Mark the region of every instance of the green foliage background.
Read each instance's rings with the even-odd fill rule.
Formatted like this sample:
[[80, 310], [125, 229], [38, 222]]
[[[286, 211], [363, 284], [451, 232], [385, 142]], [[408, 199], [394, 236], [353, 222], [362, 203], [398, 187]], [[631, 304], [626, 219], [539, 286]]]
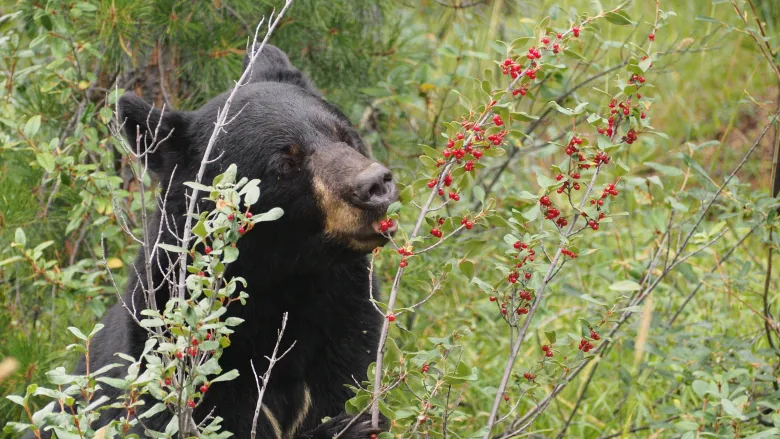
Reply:
[[[123, 272], [138, 250], [117, 225], [112, 195], [126, 211], [138, 213], [139, 200], [128, 175], [125, 157], [118, 153], [104, 124], [111, 118], [112, 89], [135, 90], [151, 102], [192, 110], [227, 88], [239, 74], [245, 45], [258, 19], [280, 3], [272, 0], [155, 1], [111, 0], [0, 2], [0, 325], [0, 356], [18, 359], [21, 367], [0, 385], [0, 395], [22, 393], [28, 383], [45, 381], [44, 372], [56, 365], [75, 361], [63, 348], [74, 340], [65, 327], [89, 328], [116, 298], [102, 267], [101, 235], [111, 265]], [[773, 205], [769, 198], [774, 133], [772, 129], [695, 237], [702, 244], [725, 230], [722, 240], [680, 266], [654, 293], [648, 325], [642, 330], [635, 321], [621, 330], [612, 350], [601, 360], [567, 434], [576, 438], [614, 434], [680, 436], [703, 423], [718, 437], [770, 437], [780, 425], [780, 397], [776, 386], [780, 352], [768, 345], [764, 319], [780, 313], [776, 279], [770, 280], [767, 317], [763, 301], [767, 251], [778, 243], [774, 217], [758, 229], [713, 276], [708, 271]], [[587, 238], [589, 248], [598, 250], [566, 266], [542, 308], [537, 329], [515, 369], [521, 373], [534, 365], [546, 331], [577, 332], [579, 318], [600, 320], [604, 310], [580, 297], [585, 293], [611, 306], [623, 294], [609, 287], [619, 281], [639, 279], [673, 205], [688, 220], [737, 163], [778, 106], [778, 80], [728, 1], [681, 0], [661, 5], [678, 13], [657, 35], [665, 54], [654, 69], [652, 123], [669, 138], [645, 136], [620, 157], [632, 170], [621, 191], [620, 209], [629, 212]], [[272, 41], [353, 119], [378, 159], [390, 164], [400, 182], [409, 183], [421, 178], [420, 143], [441, 148], [441, 122], [459, 120], [465, 111], [455, 91], [467, 98], [478, 96], [471, 77], [500, 81], [493, 62], [505, 57], [503, 42], [529, 34], [545, 15], [562, 28], [575, 11], [598, 11], [600, 2], [493, 0], [463, 9], [441, 6], [457, 0], [406, 2], [390, 0], [296, 0]], [[461, 340], [464, 363], [479, 366], [479, 379], [462, 387], [461, 405], [450, 421], [449, 430], [465, 437], [483, 426], [509, 349], [509, 335], [486, 295], [456, 268], [439, 294], [399, 323], [416, 336], [416, 350], [435, 350], [431, 337], [445, 337], [464, 326], [471, 335]], [[577, 49], [589, 62], [569, 63], [570, 75], [543, 88], [527, 113], [536, 114], [582, 79], [621, 62], [623, 41], [642, 43], [655, 12], [654, 2], [638, 2], [627, 9], [643, 31], [603, 24], [597, 34], [584, 34]], [[412, 305], [427, 294], [417, 283], [466, 259], [474, 263], [476, 276], [492, 283], [502, 277], [493, 265], [504, 258], [503, 232], [479, 227], [418, 262], [404, 279], [401, 302]], [[536, 174], [548, 170], [557, 147], [545, 147], [518, 154], [492, 190], [501, 215], [510, 216], [520, 190], [538, 191]], [[748, 389], [743, 420], [707, 407], [694, 383], [716, 381], [715, 374], [728, 374], [735, 400]], [[533, 427], [542, 437], [556, 437], [585, 385], [585, 374], [570, 385]], [[755, 3], [772, 47], [778, 47], [778, 5], [769, 0]], [[28, 248], [51, 241], [32, 265], [13, 244], [17, 227], [24, 229]], [[702, 278], [705, 285], [670, 328], [665, 322]], [[389, 286], [398, 259], [386, 254], [379, 259], [380, 277]], [[24, 418], [19, 409], [0, 399], [0, 424]], [[573, 108], [580, 100], [599, 99], [591, 87], [582, 87], [562, 104]], [[413, 412], [416, 402], [401, 392], [393, 393], [393, 405]], [[538, 140], [550, 139], [567, 127], [552, 122], [536, 135]], [[608, 90], [612, 76], [595, 80], [591, 86]], [[405, 209], [401, 222], [413, 220], [415, 212]], [[535, 405], [528, 393], [519, 410]], [[138, 227], [139, 216], [129, 215], [131, 227]], [[516, 147], [525, 139], [510, 139]]]

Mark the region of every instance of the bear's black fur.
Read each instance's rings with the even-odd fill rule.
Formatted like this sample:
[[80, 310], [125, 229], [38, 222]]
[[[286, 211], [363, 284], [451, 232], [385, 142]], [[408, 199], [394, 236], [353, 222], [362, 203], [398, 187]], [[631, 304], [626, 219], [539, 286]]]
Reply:
[[[330, 438], [353, 419], [344, 413], [344, 403], [352, 394], [344, 385], [365, 380], [368, 365], [374, 360], [382, 317], [369, 301], [368, 251], [386, 242], [376, 226], [398, 194], [388, 169], [368, 158], [367, 149], [342, 112], [327, 102], [279, 48], [266, 45], [251, 73], [250, 83], [239, 88], [230, 110], [233, 120], [219, 136], [203, 181], [207, 183], [235, 162], [240, 177], [260, 178], [261, 197], [252, 209], [256, 214], [280, 206], [285, 214], [278, 221], [259, 223], [239, 240], [240, 258], [230, 266], [226, 277], [241, 276], [247, 280], [247, 305], [232, 304], [227, 314], [244, 318], [219, 362], [224, 370], [239, 369], [238, 379], [211, 385], [195, 414], [196, 421], [209, 414], [222, 417], [224, 428], [239, 438], [248, 438], [258, 393], [249, 360], [253, 361], [259, 375], [265, 372], [284, 312], [290, 313], [281, 351], [295, 341], [295, 346], [274, 368], [258, 422], [258, 438]], [[218, 113], [227, 100], [227, 92], [193, 113], [154, 109], [134, 95], [123, 95], [118, 104], [129, 145], [144, 144], [159, 123], [157, 139], [168, 138], [145, 157], [167, 198], [167, 229], [183, 230], [186, 206], [184, 182], [194, 180]], [[118, 361], [116, 351], [139, 357], [147, 335], [120, 304], [108, 310], [102, 322], [106, 325], [91, 344], [90, 370]], [[125, 301], [143, 310], [142, 285], [147, 285], [142, 251], [125, 292]], [[374, 433], [367, 415], [360, 417], [342, 438], [365, 438]], [[163, 430], [171, 416], [164, 413], [144, 422], [152, 430]], [[103, 424], [123, 413], [111, 409], [100, 419]], [[148, 229], [157, 230], [162, 219], [158, 209]], [[161, 285], [162, 275], [155, 262], [154, 285]], [[168, 287], [163, 287], [157, 297], [161, 304], [168, 298]], [[175, 245], [175, 239], [166, 232], [165, 241]], [[320, 426], [323, 417], [333, 418]]]

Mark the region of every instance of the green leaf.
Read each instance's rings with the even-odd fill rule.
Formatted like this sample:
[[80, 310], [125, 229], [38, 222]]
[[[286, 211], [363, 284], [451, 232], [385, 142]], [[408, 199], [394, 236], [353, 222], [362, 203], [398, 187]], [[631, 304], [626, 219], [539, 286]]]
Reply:
[[696, 430], [700, 427], [697, 423], [689, 421], [682, 421], [675, 424], [676, 428], [681, 431], [694, 431]]
[[27, 120], [23, 128], [23, 133], [28, 139], [34, 136], [39, 131], [41, 124], [41, 115], [36, 115]]
[[201, 238], [205, 238], [208, 234], [204, 221], [198, 221], [198, 222], [192, 229], [192, 233], [197, 236]]
[[707, 382], [700, 380], [694, 380], [693, 384], [692, 382], [692, 387], [694, 391], [699, 397], [703, 398], [707, 393], [709, 389], [709, 385]]
[[621, 26], [629, 25], [633, 24], [632, 20], [629, 17], [625, 12], [621, 11], [611, 11], [606, 13], [605, 18], [610, 23]]
[[776, 428], [771, 428], [762, 432], [751, 435], [742, 439], [762, 439], [776, 437], [780, 436], [780, 429]]
[[554, 344], [556, 341], [557, 340], [556, 333], [555, 331], [545, 331], [545, 334], [550, 344]]
[[403, 189], [399, 195], [399, 199], [400, 203], [405, 204], [406, 204], [413, 199], [413, 187], [412, 185], [408, 185]]
[[163, 320], [159, 318], [153, 318], [149, 319], [144, 319], [140, 321], [140, 326], [146, 328], [151, 328], [163, 326], [164, 324]]
[[485, 198], [485, 192], [483, 188], [481, 186], [477, 185], [478, 186], [474, 186], [473, 191], [474, 197], [478, 200], [483, 204], [484, 204]]
[[158, 244], [158, 248], [162, 249], [169, 252], [178, 253], [187, 253], [187, 250], [181, 247], [163, 243], [159, 243], [161, 244]]
[[606, 306], [606, 304], [598, 300], [587, 294], [583, 294], [579, 297], [582, 298], [582, 299], [601, 306]]
[[648, 57], [638, 62], [638, 66], [642, 71], [643, 72], [647, 71], [650, 67], [653, 61], [652, 59], [653, 58], [648, 56]]
[[521, 47], [530, 41], [534, 38], [530, 36], [524, 36], [526, 37], [521, 37], [517, 38], [510, 43], [510, 48], [514, 50]]
[[564, 49], [564, 55], [580, 60], [585, 60], [585, 57], [577, 52], [573, 50], [569, 49]]
[[15, 232], [15, 237], [14, 242], [23, 248], [26, 244], [26, 237], [25, 233], [22, 228], [17, 228]]
[[223, 254], [222, 263], [227, 264], [233, 262], [238, 259], [239, 251], [236, 247], [229, 246], [223, 247]]
[[724, 410], [729, 416], [740, 419], [743, 419], [743, 416], [741, 412], [734, 404], [731, 400], [723, 398], [725, 399], [721, 399], [721, 404]]
[[206, 192], [210, 192], [214, 190], [214, 188], [210, 186], [207, 186], [200, 183], [194, 182], [185, 182], [184, 185], [193, 189], [200, 191]]
[[256, 223], [276, 220], [282, 217], [284, 212], [282, 208], [276, 207], [264, 213], [257, 215], [252, 218], [253, 223]]
[[621, 281], [614, 283], [610, 285], [609, 289], [615, 291], [637, 291], [641, 289], [641, 287], [638, 283], [628, 280], [624, 280], [626, 281]]
[[43, 153], [36, 154], [36, 160], [45, 171], [50, 173], [54, 171], [55, 167], [55, 161], [54, 157], [51, 153], [45, 152], [41, 152]]
[[649, 167], [665, 175], [672, 177], [683, 176], [683, 171], [677, 168], [656, 163], [652, 162], [645, 162], [644, 164]]
[[465, 261], [460, 262], [459, 267], [461, 273], [465, 275], [468, 279], [472, 279], [475, 270], [473, 262], [467, 260], [463, 260]]
[[510, 114], [512, 119], [518, 121], [525, 122], [539, 119], [539, 117], [537, 116], [528, 115], [526, 112], [520, 111], [518, 112], [511, 112]]
[[224, 374], [210, 380], [211, 384], [212, 383], [223, 381], [229, 381], [234, 379], [238, 377], [240, 375], [239, 374], [238, 370], [234, 369]]
[[391, 204], [387, 210], [386, 215], [392, 215], [400, 211], [402, 204], [400, 201], [396, 201], [392, 203]]
[[74, 327], [68, 327], [67, 329], [75, 336], [81, 340], [86, 341], [87, 341], [87, 338], [78, 328]]
[[260, 190], [257, 186], [253, 185], [254, 186], [248, 186], [246, 192], [244, 196], [244, 203], [251, 206], [257, 202], [259, 198], [260, 194]]
[[24, 404], [24, 398], [20, 396], [16, 395], [9, 395], [5, 397], [10, 400], [16, 404], [23, 406]]

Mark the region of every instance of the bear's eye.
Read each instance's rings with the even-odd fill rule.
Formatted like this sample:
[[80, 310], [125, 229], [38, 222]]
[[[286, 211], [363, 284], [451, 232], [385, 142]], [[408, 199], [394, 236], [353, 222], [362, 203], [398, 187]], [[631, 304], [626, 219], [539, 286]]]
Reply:
[[281, 161], [281, 173], [286, 174], [299, 170], [302, 164], [304, 157], [304, 151], [298, 144], [292, 144], [283, 148], [283, 157]]

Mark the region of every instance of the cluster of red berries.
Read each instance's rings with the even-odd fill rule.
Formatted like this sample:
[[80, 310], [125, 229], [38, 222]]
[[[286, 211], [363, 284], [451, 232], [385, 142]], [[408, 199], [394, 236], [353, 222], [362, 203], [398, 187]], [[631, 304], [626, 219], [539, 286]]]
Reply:
[[[564, 184], [555, 191], [559, 194], [560, 194], [567, 190], [570, 186], [570, 185], [569, 181], [567, 181], [563, 183]], [[575, 182], [571, 187], [576, 191], [580, 190], [581, 186], [578, 182]]]
[[512, 90], [512, 95], [515, 96], [519, 95], [524, 96], [527, 94], [527, 89], [524, 87], [520, 87], [522, 88]]
[[469, 220], [467, 217], [463, 217], [461, 221], [461, 225], [466, 226], [464, 227], [468, 230], [470, 230], [472, 229], [474, 225], [473, 221]]
[[610, 160], [610, 158], [607, 153], [601, 151], [596, 154], [594, 158], [594, 162], [597, 166], [601, 164], [608, 164]]
[[523, 66], [510, 58], [507, 58], [502, 64], [502, 75], [510, 75], [511, 79], [516, 79], [522, 72]]
[[530, 301], [532, 300], [532, 296], [530, 292], [525, 290], [521, 290], [518, 294], [519, 298], [523, 300], [531, 302]]
[[524, 264], [528, 261], [533, 262], [535, 258], [535, 250], [533, 249], [529, 249], [527, 255], [523, 257], [523, 258], [520, 262], [516, 263], [516, 268], [522, 268]]
[[618, 192], [615, 186], [615, 184], [607, 184], [604, 189], [601, 196], [602, 199], [607, 198], [609, 195], [616, 196], [618, 195]]
[[413, 253], [409, 248], [405, 247], [401, 247], [397, 249], [398, 254], [399, 254], [403, 256], [411, 256], [414, 254]]
[[[517, 272], [511, 272], [508, 277], [508, 281], [511, 283], [516, 283], [519, 278], [520, 274]], [[526, 280], [530, 280], [531, 276], [532, 278], [532, 273], [530, 272], [525, 272], [523, 276]]]
[[623, 141], [630, 145], [630, 144], [634, 143], [637, 139], [637, 137], [636, 133], [634, 129], [630, 129], [627, 133], [626, 135], [622, 136], [622, 141]]
[[460, 195], [456, 192], [450, 192], [449, 194], [449, 198], [455, 201], [459, 201], [460, 199]]
[[[441, 230], [437, 227], [433, 227], [435, 228], [432, 228], [430, 234], [438, 238], [441, 238], [443, 234], [442, 234]], [[443, 218], [438, 218], [437, 223], [438, 227], [444, 224], [446, 220]]]
[[550, 346], [546, 345], [543, 345], [542, 348], [541, 348], [544, 353], [545, 351], [545, 356], [548, 357], [553, 357], [553, 352]]
[[587, 353], [589, 350], [593, 349], [594, 345], [587, 340], [583, 338], [580, 343], [578, 349], [583, 351]]
[[429, 365], [426, 363], [427, 364], [423, 364], [423, 366], [421, 368], [422, 373], [427, 373], [429, 370]]
[[577, 254], [567, 249], [562, 249], [561, 253], [573, 259], [577, 257]]
[[407, 258], [402, 258], [400, 262], [399, 263], [399, 267], [401, 268], [403, 268], [409, 265], [408, 264]]
[[502, 126], [504, 123], [500, 116], [501, 115], [495, 114], [493, 117], [493, 121], [496, 126]]
[[579, 137], [575, 136], [574, 135], [567, 146], [566, 151], [565, 149], [566, 154], [570, 156], [576, 152], [578, 152], [577, 145], [581, 145], [583, 143], [583, 139]]
[[518, 315], [524, 315], [529, 313], [529, 309], [528, 308], [523, 306], [524, 307], [518, 307], [516, 311]]
[[507, 131], [503, 130], [495, 134], [487, 136], [487, 140], [492, 144], [497, 146], [502, 144], [503, 140], [507, 133]]
[[[597, 129], [598, 133], [606, 136], [611, 138], [615, 130], [615, 118], [611, 115], [608, 119], [608, 127], [606, 128], [600, 127]], [[615, 101], [614, 98], [609, 105], [611, 109], [612, 114], [616, 113], [615, 107]]]
[[[541, 59], [542, 56], [541, 53], [537, 48], [532, 47], [528, 49], [527, 59], [532, 60], [537, 59]], [[549, 38], [548, 41], [549, 43]]]
[[394, 224], [393, 219], [388, 218], [384, 220], [380, 221], [380, 229], [383, 233], [390, 229]]
[[639, 82], [640, 84], [644, 84], [646, 81], [645, 77], [641, 76], [642, 75], [633, 74], [631, 78], [628, 82], [630, 84], [634, 84], [635, 82]]
[[531, 374], [533, 373], [525, 372], [527, 373], [524, 373], [523, 377], [529, 381], [533, 381], [535, 379], [535, 375]]

